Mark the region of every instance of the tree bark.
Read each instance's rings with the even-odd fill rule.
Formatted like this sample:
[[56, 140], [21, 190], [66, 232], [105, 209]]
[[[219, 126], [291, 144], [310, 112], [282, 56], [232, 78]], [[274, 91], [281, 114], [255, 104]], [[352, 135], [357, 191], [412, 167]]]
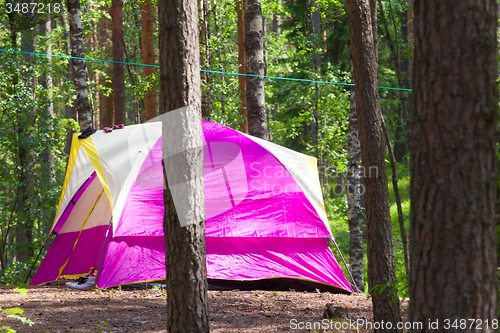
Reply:
[[[112, 73], [112, 68], [107, 63], [104, 67], [103, 71], [107, 75], [101, 74], [99, 79], [101, 85], [106, 88], [106, 92], [100, 92], [99, 104], [100, 103], [99, 109], [100, 123], [101, 128], [113, 126], [114, 115]], [[104, 50], [106, 60], [112, 58], [112, 39], [110, 35], [111, 25], [111, 20], [103, 15], [100, 20], [100, 42], [101, 46]], [[109, 6], [105, 6], [102, 10], [110, 12]]]
[[[209, 23], [210, 17], [209, 0], [199, 0], [199, 22], [200, 44], [200, 65], [203, 70], [211, 70], [210, 61], [211, 55], [209, 42], [210, 38], [210, 27]], [[212, 73], [206, 72], [201, 72], [202, 88], [201, 105], [202, 119], [205, 121], [210, 121], [213, 106], [212, 87]]]
[[[375, 25], [372, 19], [372, 15], [377, 9], [371, 8], [369, 0], [347, 0], [347, 9], [349, 27], [356, 97], [356, 106], [358, 117], [359, 134], [362, 152], [362, 161], [365, 172], [364, 181], [367, 219], [368, 253], [368, 282], [372, 297], [374, 317], [374, 322], [391, 322], [394, 327], [383, 332], [399, 332], [395, 325], [400, 321], [399, 302], [397, 295], [397, 289], [387, 288], [374, 292], [374, 288], [389, 283], [395, 283], [396, 278], [391, 226], [387, 177], [383, 147], [383, 128], [377, 88], [378, 78], [377, 50]], [[371, 1], [376, 7], [376, 1]]]
[[363, 270], [364, 266], [363, 261], [364, 254], [363, 239], [363, 225], [365, 221], [365, 215], [361, 200], [364, 192], [363, 177], [363, 172], [361, 162], [361, 150], [359, 138], [358, 123], [355, 100], [355, 88], [352, 86], [350, 98], [350, 109], [348, 135], [348, 151], [347, 190], [348, 211], [347, 213], [349, 228], [349, 255], [351, 271], [354, 282], [360, 291], [364, 292], [364, 279]]
[[[319, 79], [321, 75], [321, 67], [322, 57], [321, 53], [322, 49], [321, 46], [321, 31], [320, 27], [321, 19], [321, 12], [315, 0], [312, 0], [310, 9], [311, 23], [314, 36], [314, 41], [312, 49], [312, 63], [317, 76], [315, 79]], [[320, 117], [318, 113], [319, 91], [318, 85], [316, 82], [314, 89], [314, 107], [310, 108], [310, 112], [312, 117], [310, 126], [311, 132], [311, 142], [313, 149], [313, 155], [318, 158], [320, 174], [320, 179], [323, 180], [322, 174], [323, 172], [321, 154], [320, 148], [318, 144], [319, 142], [319, 129]], [[322, 180], [321, 185], [324, 185]]]
[[[80, 130], [83, 131], [92, 126], [91, 108], [90, 106], [88, 86], [88, 80], [85, 60], [72, 58], [71, 61], [73, 65], [73, 76], [76, 92], [76, 97], [73, 104], [78, 120], [80, 126]], [[84, 58], [83, 45], [83, 33], [81, 17], [81, 11], [80, 0], [67, 0], [68, 13], [68, 18], [70, 29], [70, 40], [71, 56], [73, 57]]]
[[[432, 332], [445, 332], [445, 320], [482, 319], [481, 329], [474, 325], [468, 332], [494, 332], [497, 328], [487, 327], [484, 321], [498, 319], [496, 250], [495, 196], [497, 176], [495, 146], [497, 142], [497, 115], [498, 105], [495, 79], [497, 59], [496, 51], [497, 13], [496, 0], [458, 0], [454, 2], [423, 0], [414, 3], [414, 61], [413, 65], [410, 162], [411, 180], [411, 221], [410, 244], [411, 249], [410, 310], [410, 321], [440, 320], [439, 329]], [[423, 331], [431, 330], [424, 325]]]
[[[151, 0], [145, 0], [141, 4], [141, 25], [142, 47], [142, 53], [143, 63], [151, 65], [155, 64], [154, 42], [153, 27], [153, 10]], [[157, 116], [156, 97], [156, 93], [155, 89], [151, 87], [146, 93], [144, 97], [144, 104], [145, 120], [147, 121], [156, 117]], [[156, 68], [148, 66], [143, 66], [143, 72], [144, 78], [148, 78], [155, 73]]]
[[312, 28], [314, 36], [314, 43], [312, 53], [312, 62], [317, 72], [321, 70], [322, 54], [322, 49], [321, 44], [322, 40], [321, 31], [321, 13], [319, 5], [316, 0], [311, 0], [311, 6], [310, 10], [311, 14], [311, 20]]
[[[405, 124], [407, 123], [405, 115], [407, 114], [408, 103], [408, 99], [405, 91], [399, 90], [398, 92], [400, 103], [398, 107], [398, 115], [396, 129], [396, 140], [394, 146], [394, 154], [397, 162], [402, 162], [408, 151], [407, 150]], [[406, 87], [403, 81], [403, 66], [400, 60], [401, 56], [397, 46], [399, 43], [396, 34], [396, 40], [394, 42], [390, 33], [388, 24], [384, 9], [381, 0], [378, 0], [380, 8], [380, 15], [384, 28], [386, 38], [388, 43], [395, 69], [397, 81], [400, 88]], [[401, 22], [402, 25], [405, 22]], [[402, 41], [404, 44], [405, 40]]]
[[[201, 127], [201, 90], [200, 83], [198, 13], [197, 0], [160, 0], [158, 4], [160, 26], [159, 31], [160, 66], [160, 114], [183, 107], [188, 107], [188, 117], [178, 124], [170, 124], [170, 126], [181, 127], [186, 135], [179, 139], [182, 146], [192, 148], [202, 146], [203, 142]], [[164, 191], [165, 217], [164, 224], [166, 243], [167, 297], [167, 310], [168, 316], [167, 331], [172, 332], [205, 332], [209, 331], [205, 233], [205, 223], [193, 220], [186, 227], [181, 225], [167, 177], [165, 176], [166, 187]], [[204, 191], [203, 178], [196, 174], [197, 170], [203, 170], [203, 155], [195, 149], [183, 151], [188, 167], [183, 170], [176, 170], [177, 165], [173, 165], [175, 173], [185, 173], [188, 180], [193, 182], [192, 192], [186, 193], [185, 198], [191, 208], [189, 214], [199, 209], [199, 205], [204, 205]], [[169, 143], [164, 140], [163, 145], [164, 152]], [[164, 130], [169, 124], [163, 124]]]
[[239, 87], [239, 94], [241, 103], [240, 114], [243, 119], [240, 125], [240, 131], [244, 133], [249, 133], [248, 128], [247, 102], [246, 95], [246, 83], [247, 77], [243, 75], [247, 73], [247, 69], [245, 49], [245, 32], [244, 9], [244, 0], [239, 0], [236, 2], [237, 20], [238, 51], [239, 74], [243, 74], [238, 77]]
[[[40, 83], [44, 91], [44, 95], [42, 100], [44, 109], [43, 122], [51, 134], [51, 139], [53, 139], [53, 127], [54, 109], [52, 93], [53, 89], [53, 80], [50, 72], [43, 75], [40, 79]], [[49, 189], [55, 181], [55, 163], [53, 147], [53, 143], [51, 142], [46, 147], [42, 157], [42, 176], [46, 182]], [[45, 37], [50, 35], [51, 29], [52, 21], [50, 18], [47, 22], [40, 24], [39, 28], [40, 36]], [[48, 39], [46, 42], [46, 46], [44, 53], [51, 55], [52, 53], [52, 48], [51, 43]], [[45, 223], [43, 228], [45, 235], [50, 231], [51, 223]], [[47, 57], [46, 62], [48, 71], [50, 70], [52, 61], [51, 57]], [[43, 204], [47, 204], [46, 200]]]
[[[1, 252], [0, 256], [2, 273], [6, 269], [10, 261], [8, 257], [9, 244], [14, 244], [13, 238], [18, 236], [11, 232], [12, 228], [14, 212], [17, 212], [17, 207], [21, 188], [17, 185], [15, 198], [9, 203], [10, 215], [5, 223], [5, 233], [2, 233], [2, 238], [0, 241]], [[17, 42], [18, 36], [17, 28], [15, 22], [15, 13], [13, 12], [7, 14], [9, 22], [11, 49], [16, 50], [18, 46]], [[11, 87], [7, 92], [11, 95], [15, 95], [19, 82], [19, 76], [16, 74], [12, 76]], [[17, 180], [19, 180], [19, 173], [17, 176]], [[19, 122], [19, 117], [15, 120]], [[16, 54], [15, 56], [16, 60], [18, 57]]]
[[[21, 78], [24, 84], [24, 89], [28, 87], [31, 96], [27, 99], [23, 97], [23, 102], [17, 111], [17, 126], [18, 138], [17, 147], [19, 194], [19, 203], [17, 207], [17, 220], [18, 222], [16, 230], [17, 236], [17, 243], [22, 244], [16, 254], [17, 260], [24, 261], [32, 257], [34, 252], [33, 235], [33, 230], [34, 226], [30, 201], [32, 194], [34, 159], [33, 151], [30, 147], [30, 142], [32, 139], [32, 133], [31, 129], [34, 124], [35, 114], [35, 78], [31, 63], [33, 59], [33, 55], [29, 54], [23, 54], [22, 57], [27, 70], [21, 72]], [[35, 32], [30, 29], [21, 30], [21, 50], [25, 52], [35, 52], [36, 45]], [[33, 3], [30, 1], [25, 1], [25, 3]]]
[[404, 222], [401, 199], [399, 191], [398, 181], [397, 166], [394, 151], [392, 147], [388, 130], [384, 120], [383, 122], [383, 128], [387, 149], [389, 154], [390, 162], [392, 173], [392, 181], [396, 204], [397, 208], [398, 220], [402, 242], [403, 248], [404, 259], [405, 269], [406, 276], [409, 277], [410, 273], [409, 266], [409, 254], [407, 237], [406, 228]]
[[113, 87], [114, 113], [115, 122], [118, 124], [125, 124], [126, 114], [125, 80], [124, 57], [123, 23], [122, 21], [123, 11], [123, 0], [112, 0], [111, 16], [112, 20], [112, 30], [113, 52], [113, 61], [122, 63], [113, 63]]
[[[63, 29], [63, 37], [64, 41], [63, 46], [64, 54], [70, 56], [71, 56], [71, 51], [69, 34], [66, 25], [66, 20], [64, 14], [60, 16], [60, 23]], [[65, 115], [68, 119], [72, 119], [77, 123], [77, 117], [76, 112], [74, 106], [68, 102], [73, 99], [69, 92], [65, 102]], [[68, 130], [66, 135], [66, 139], [64, 151], [66, 156], [69, 156], [70, 151], [71, 147], [71, 142], [74, 131], [68, 126]], [[64, 74], [65, 78], [70, 82], [74, 82], [74, 75], [73, 62], [70, 58], [68, 62], [67, 70]]]
[[[409, 112], [410, 106], [409, 97], [409, 93], [405, 91], [402, 106], [399, 110], [398, 123], [396, 130], [395, 157], [398, 162], [404, 161], [406, 167], [408, 159], [405, 158], [408, 153], [409, 137]], [[409, 32], [409, 23], [408, 18], [410, 10], [409, 9], [402, 13], [401, 24], [401, 38], [403, 46], [402, 46], [405, 51], [400, 57], [401, 59], [401, 70], [402, 84], [400, 87], [410, 89], [410, 84], [409, 74], [410, 70], [410, 55], [411, 48], [408, 40]]]
[[[246, 0], [244, 10], [245, 32], [245, 47], [247, 66], [247, 74], [264, 76], [263, 32], [262, 8], [260, 0]], [[268, 136], [265, 106], [264, 78], [256, 76], [246, 76], [246, 89], [248, 128], [249, 134], [267, 140]]]
[[[40, 79], [40, 83], [42, 87], [45, 91], [45, 95], [43, 100], [44, 114], [44, 121], [48, 127], [49, 131], [52, 131], [53, 129], [52, 123], [54, 115], [54, 108], [52, 96], [53, 82], [52, 77], [50, 73], [45, 73]], [[53, 170], [54, 166], [54, 156], [51, 150], [48, 150], [44, 152], [42, 160], [45, 166], [49, 166], [50, 171], [45, 173], [48, 177], [49, 182], [53, 182], [54, 178]], [[46, 37], [50, 35], [52, 22], [50, 18], [47, 22], [40, 24], [39, 29], [40, 34], [42, 37]], [[50, 41], [46, 41], [46, 46], [44, 53], [51, 55], [52, 53], [52, 49]], [[49, 56], [46, 62], [49, 70], [51, 67], [51, 59]]]

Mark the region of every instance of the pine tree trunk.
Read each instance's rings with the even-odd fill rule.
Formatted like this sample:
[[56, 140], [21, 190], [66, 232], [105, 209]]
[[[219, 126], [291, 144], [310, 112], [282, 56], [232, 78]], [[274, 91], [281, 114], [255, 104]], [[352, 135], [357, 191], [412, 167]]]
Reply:
[[281, 33], [281, 26], [280, 28], [281, 22], [281, 18], [279, 15], [273, 14], [272, 25], [272, 31], [274, 32], [276, 36], [279, 36]]
[[[151, 65], [155, 64], [154, 42], [153, 27], [153, 10], [151, 0], [145, 0], [141, 5], [141, 25], [142, 47], [142, 53], [143, 63]], [[156, 97], [156, 92], [154, 88], [150, 88], [146, 93], [144, 97], [144, 106], [145, 120], [147, 121], [156, 117], [157, 116]], [[145, 79], [156, 72], [156, 68], [147, 66], [143, 66], [143, 73]]]
[[[123, 63], [113, 63], [113, 89], [114, 111], [114, 117], [116, 124], [125, 124], [126, 115], [125, 78], [125, 71]], [[123, 28], [122, 15], [123, 17], [123, 0], [112, 0], [111, 16], [112, 18], [112, 30], [113, 52], [113, 61], [120, 62], [124, 62], [124, 51]]]
[[[33, 179], [32, 175], [34, 171], [34, 157], [32, 149], [30, 149], [30, 142], [32, 138], [31, 128], [34, 124], [35, 114], [35, 79], [31, 64], [33, 57], [31, 54], [23, 54], [22, 57], [26, 70], [21, 71], [21, 78], [24, 84], [24, 89], [28, 87], [30, 95], [30, 99], [24, 101], [18, 109], [17, 129], [18, 135], [17, 149], [19, 193], [19, 202], [17, 208], [17, 243], [21, 245], [17, 253], [17, 259], [20, 261], [26, 260], [32, 256], [34, 251], [33, 236], [33, 222], [31, 204]], [[35, 52], [36, 43], [35, 32], [30, 29], [26, 29], [21, 32], [21, 50], [25, 52]], [[30, 0], [24, 3], [32, 3]]]
[[[404, 161], [406, 167], [408, 159], [404, 158], [408, 154], [409, 136], [409, 112], [410, 108], [409, 93], [405, 92], [401, 107], [399, 110], [398, 119], [396, 130], [395, 157], [398, 162]], [[408, 10], [403, 13], [401, 20], [401, 30], [403, 49], [407, 52], [403, 52], [401, 64], [401, 87], [408, 89], [410, 88], [410, 54], [411, 50], [408, 38], [409, 34], [409, 27], [410, 23], [408, 20], [410, 10]]]
[[[218, 14], [217, 2], [215, 1], [214, 0], [212, 10], [213, 14], [214, 28], [216, 36], [218, 39], [222, 38], [220, 34], [220, 30]], [[220, 100], [221, 106], [221, 111], [222, 115], [226, 115], [226, 98], [224, 90], [221, 90], [221, 96]], [[220, 42], [217, 47], [217, 51], [219, 63], [221, 63], [223, 68], [224, 68], [228, 65], [227, 64], [225, 60], [222, 56], [222, 52]], [[223, 86], [225, 85], [225, 75], [221, 73], [220, 78], [222, 87]]]
[[[210, 17], [209, 0], [198, 0], [199, 6], [199, 22], [200, 44], [200, 63], [201, 69], [207, 70], [211, 70], [210, 61], [211, 55], [209, 42], [210, 36], [210, 31], [209, 26]], [[205, 121], [210, 121], [213, 106], [212, 91], [212, 73], [206, 72], [201, 72], [202, 88], [201, 105], [202, 119]]]
[[364, 279], [363, 270], [364, 266], [363, 261], [364, 254], [363, 239], [363, 225], [365, 221], [365, 215], [361, 200], [362, 194], [364, 193], [363, 176], [363, 172], [361, 162], [361, 150], [359, 138], [358, 123], [355, 100], [355, 90], [351, 87], [349, 124], [348, 133], [348, 159], [347, 182], [348, 219], [349, 229], [349, 254], [351, 271], [354, 281], [360, 291], [364, 292]]
[[[8, 252], [9, 248], [9, 244], [14, 244], [14, 239], [17, 235], [12, 232], [13, 218], [15, 212], [19, 209], [17, 208], [21, 187], [17, 185], [15, 198], [13, 198], [9, 206], [10, 214], [6, 222], [5, 234], [2, 234], [1, 251], [1, 266], [2, 272], [7, 268], [9, 261], [10, 263]], [[15, 51], [18, 47], [17, 38], [18, 40], [18, 33], [15, 18], [15, 12], [7, 13], [7, 16], [9, 21], [10, 35], [10, 47]], [[12, 95], [14, 95], [19, 84], [19, 76], [16, 74], [12, 76], [11, 87], [7, 92]], [[19, 165], [19, 149], [16, 153], [17, 165]], [[17, 180], [19, 181], [20, 174], [17, 174]], [[18, 123], [19, 121], [19, 115], [16, 120]], [[16, 126], [19, 128], [19, 122]], [[16, 59], [19, 57], [15, 54]], [[19, 143], [15, 143], [18, 147]]]
[[[264, 76], [264, 70], [263, 35], [263, 24], [261, 3], [260, 0], [245, 0], [244, 18], [245, 24], [245, 47], [247, 66], [247, 74]], [[246, 89], [248, 128], [249, 134], [263, 139], [267, 140], [268, 136], [265, 105], [264, 79], [262, 77], [250, 76], [246, 76]]]
[[[68, 31], [66, 27], [66, 20], [64, 14], [60, 16], [60, 23], [63, 29], [63, 36], [64, 42], [63, 47], [65, 55], [71, 56], [71, 51], [69, 35]], [[68, 102], [73, 99], [69, 92], [65, 102], [65, 116], [70, 119], [73, 119], [76, 123], [77, 119], [75, 108]], [[74, 76], [73, 61], [70, 59], [68, 62], [67, 70], [64, 74], [65, 78], [70, 82], [74, 82]], [[66, 156], [69, 156], [73, 131], [71, 128], [68, 128], [65, 145], [64, 151]]]
[[[160, 27], [159, 32], [160, 66], [160, 114], [188, 106], [188, 116], [181, 123], [173, 124], [164, 121], [163, 149], [165, 165], [172, 168], [164, 173], [184, 174], [193, 185], [183, 198], [189, 203], [190, 211], [186, 216], [195, 216], [187, 226], [181, 226], [167, 176], [164, 177], [167, 185], [164, 191], [165, 217], [164, 221], [167, 280], [167, 308], [168, 318], [167, 331], [172, 332], [205, 332], [209, 331], [205, 233], [205, 221], [196, 221], [196, 211], [204, 208], [204, 192], [203, 177], [199, 176], [203, 169], [203, 156], [201, 152], [191, 147], [201, 147], [203, 143], [201, 124], [201, 90], [200, 83], [198, 13], [197, 0], [160, 0], [158, 6]], [[165, 141], [167, 130], [177, 128], [184, 135], [178, 139], [181, 147], [190, 147], [183, 151], [187, 168], [171, 163], [165, 153], [170, 142]]]
[[[312, 49], [312, 63], [317, 76], [315, 79], [319, 79], [321, 75], [321, 65], [322, 59], [321, 50], [322, 52], [321, 43], [321, 31], [320, 27], [321, 19], [321, 12], [315, 0], [311, 1], [311, 22], [315, 41], [314, 41]], [[320, 159], [321, 155], [319, 144], [319, 130], [320, 118], [318, 113], [319, 91], [318, 84], [315, 84], [314, 93], [314, 101], [313, 99], [314, 106], [310, 110], [312, 118], [310, 126], [311, 132], [311, 142], [313, 149], [313, 154], [316, 158]], [[321, 167], [321, 160], [318, 160], [319, 164], [320, 179], [323, 179], [322, 175], [324, 168]]]
[[[497, 71], [496, 39], [497, 29], [497, 5], [495, 0], [471, 0], [441, 1], [424, 0], [415, 2], [414, 11], [415, 46], [412, 85], [413, 89], [411, 123], [411, 170], [411, 238], [410, 321], [439, 320], [439, 329], [432, 332], [445, 332], [445, 320], [482, 319], [482, 325], [469, 327], [468, 332], [497, 332], [491, 327], [491, 320], [498, 319], [496, 249], [495, 197], [497, 175], [495, 147], [497, 142], [497, 117], [498, 105], [495, 78]], [[423, 331], [432, 331], [424, 325]], [[486, 327], [486, 319], [490, 325]]]
[[[83, 131], [92, 125], [92, 121], [88, 87], [88, 80], [85, 60], [72, 58], [71, 61], [73, 65], [73, 76], [76, 92], [76, 97], [73, 104], [78, 120], [80, 126], [80, 130]], [[83, 34], [81, 16], [80, 0], [68, 0], [68, 18], [70, 29], [70, 40], [71, 56], [81, 58], [85, 57], [83, 50]]]
[[391, 142], [388, 130], [384, 120], [382, 122], [383, 127], [384, 135], [389, 156], [392, 174], [392, 181], [396, 204], [397, 208], [398, 220], [403, 249], [403, 255], [404, 259], [405, 271], [407, 278], [410, 274], [409, 265], [409, 253], [407, 236], [402, 207], [402, 204], [399, 189], [398, 181], [397, 164]]
[[[43, 123], [51, 134], [53, 131], [54, 108], [52, 95], [53, 85], [53, 80], [51, 74], [47, 73], [40, 78], [40, 83], [44, 91], [45, 95], [43, 99], [44, 112]], [[42, 158], [42, 176], [47, 184], [47, 188], [51, 187], [55, 180], [55, 173], [54, 166], [55, 168], [54, 152], [52, 148], [52, 144], [51, 142], [44, 152]], [[40, 24], [39, 29], [40, 35], [44, 37], [50, 35], [52, 22], [50, 18], [47, 22]], [[50, 41], [46, 41], [47, 44], [44, 53], [48, 54], [52, 54], [52, 49]], [[44, 234], [48, 234], [50, 230], [51, 224], [49, 223], [44, 223]], [[52, 68], [51, 64], [53, 60], [48, 56], [46, 60], [48, 70]], [[43, 203], [47, 205], [47, 202]]]
[[[53, 82], [51, 74], [47, 73], [40, 78], [40, 83], [46, 94], [43, 99], [44, 113], [44, 121], [49, 131], [52, 131], [53, 129], [52, 123], [54, 115], [54, 108], [52, 96]], [[43, 173], [48, 177], [47, 180], [51, 183], [54, 179], [53, 169], [54, 167], [54, 156], [51, 150], [44, 151], [43, 160], [44, 166], [49, 168], [49, 171]], [[40, 34], [43, 38], [49, 35], [51, 31], [52, 20], [50, 18], [47, 22], [40, 24], [39, 29]], [[50, 42], [51, 41], [47, 41], [46, 50], [45, 48], [44, 53], [51, 55], [52, 53], [52, 48]], [[48, 67], [47, 68], [51, 69], [51, 60], [52, 60], [49, 56], [47, 60]]]
[[[100, 128], [109, 127], [113, 127], [114, 113], [112, 82], [112, 68], [109, 64], [105, 64], [103, 71], [108, 75], [100, 75], [99, 79], [102, 86], [106, 88], [107, 92], [100, 92], [99, 104]], [[110, 35], [111, 27], [111, 20], [103, 15], [100, 20], [100, 36], [99, 41], [105, 53], [105, 59], [111, 60], [112, 56], [112, 40]], [[102, 10], [110, 12], [110, 8], [106, 5]]]
[[[358, 117], [359, 135], [362, 153], [362, 161], [365, 172], [364, 180], [367, 220], [368, 252], [368, 282], [372, 297], [374, 317], [374, 322], [391, 322], [394, 328], [383, 332], [400, 332], [395, 327], [400, 320], [399, 303], [396, 289], [386, 288], [375, 293], [372, 289], [387, 283], [395, 283], [396, 278], [389, 201], [387, 176], [385, 164], [384, 152], [382, 118], [378, 96], [378, 74], [376, 32], [373, 28], [374, 23], [372, 18], [376, 15], [376, 8], [370, 7], [369, 0], [347, 0], [347, 11], [350, 34], [353, 69], [356, 97], [356, 106]], [[372, 4], [376, 5], [376, 1], [370, 0]]]
[[[396, 129], [396, 141], [394, 145], [394, 153], [397, 162], [402, 162], [407, 153], [406, 137], [404, 129], [406, 111], [408, 106], [406, 92], [401, 90], [398, 91], [400, 103], [398, 107], [398, 115]], [[397, 46], [399, 42], [397, 38], [393, 41], [389, 28], [383, 5], [381, 0], [378, 0], [380, 11], [380, 15], [384, 28], [386, 38], [391, 52], [391, 56], [394, 66], [399, 87], [403, 87], [402, 65], [400, 59], [400, 52]]]
[[311, 0], [311, 22], [313, 30], [314, 38], [314, 43], [312, 53], [312, 62], [316, 71], [316, 72], [320, 72], [321, 68], [322, 56], [322, 49], [321, 44], [322, 40], [321, 35], [321, 17], [320, 4], [317, 4], [318, 0]]
[[[245, 32], [244, 9], [244, 0], [239, 0], [236, 2], [237, 20], [238, 51], [239, 74], [246, 74], [247, 72], [246, 56], [245, 51]], [[246, 95], [246, 82], [247, 78], [242, 75], [238, 77], [239, 87], [239, 94], [241, 103], [240, 114], [244, 120], [240, 124], [240, 131], [244, 133], [249, 133], [248, 128], [247, 102]]]

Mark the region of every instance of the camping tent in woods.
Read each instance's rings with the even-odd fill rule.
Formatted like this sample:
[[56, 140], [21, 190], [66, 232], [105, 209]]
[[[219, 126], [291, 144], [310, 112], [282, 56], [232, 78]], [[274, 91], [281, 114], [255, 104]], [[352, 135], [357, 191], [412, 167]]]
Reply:
[[[204, 174], [206, 217], [206, 249], [207, 271], [210, 286], [216, 288], [303, 290], [318, 289], [339, 292], [352, 292], [351, 288], [329, 247], [328, 240], [333, 238], [329, 228], [323, 204], [315, 159], [269, 142], [252, 137], [215, 123], [203, 122], [204, 144]], [[64, 184], [55, 219], [49, 232], [57, 235], [30, 284], [37, 285], [52, 281], [72, 279], [87, 275], [97, 275], [97, 286], [101, 288], [133, 283], [160, 280], [166, 278], [163, 221], [162, 122], [153, 122], [128, 127], [108, 133], [100, 131], [85, 139], [79, 139], [74, 134]]]

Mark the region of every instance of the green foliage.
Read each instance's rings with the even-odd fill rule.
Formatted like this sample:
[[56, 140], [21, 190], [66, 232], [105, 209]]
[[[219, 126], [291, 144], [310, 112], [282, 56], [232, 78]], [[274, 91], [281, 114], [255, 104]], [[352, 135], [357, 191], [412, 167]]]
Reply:
[[337, 244], [344, 255], [349, 254], [349, 231], [347, 217], [347, 198], [344, 194], [343, 196], [339, 196], [328, 199], [325, 203], [325, 208], [332, 232], [335, 238]]
[[[0, 219], [5, 222], [0, 226], [0, 282], [21, 285], [35, 258], [20, 258], [19, 254], [29, 246], [36, 252], [40, 248], [52, 221], [58, 201], [65, 171], [65, 138], [68, 130], [80, 131], [76, 121], [66, 118], [65, 111], [72, 101], [73, 84], [68, 77], [68, 60], [61, 58], [25, 57], [18, 54], [0, 53], [0, 129], [3, 135], [0, 145]], [[349, 88], [344, 86], [265, 79], [265, 90], [269, 132], [271, 141], [297, 151], [317, 157], [326, 210], [336, 242], [348, 261], [349, 243], [346, 196], [335, 192], [337, 175], [345, 171], [347, 155], [346, 145], [349, 108]], [[303, 79], [350, 83], [350, 68], [349, 33], [343, 0], [297, 0], [290, 3], [283, 0], [272, 0], [262, 2], [265, 24], [265, 71], [267, 75]], [[237, 23], [235, 4], [233, 0], [210, 1], [208, 20], [209, 29], [208, 54], [202, 49], [202, 54], [208, 57], [208, 69], [230, 73], [238, 72]], [[203, 92], [210, 92], [213, 104], [212, 121], [237, 129], [242, 121], [237, 75], [209, 74], [209, 82], [203, 82]], [[110, 16], [104, 7], [112, 5], [110, 0], [82, 0], [82, 18], [85, 41], [84, 54], [89, 58], [111, 60], [110, 46], [98, 42], [101, 32], [101, 18]], [[143, 98], [149, 88], [159, 89], [159, 72], [145, 79], [142, 66], [125, 65], [127, 124], [142, 120]], [[141, 63], [140, 0], [124, 1], [123, 14], [125, 62]], [[97, 110], [99, 97], [111, 95], [105, 83], [111, 83], [111, 63], [88, 61], [90, 99], [93, 110]], [[408, 3], [402, 0], [389, 1], [383, 0], [391, 33], [402, 56], [411, 52], [400, 39], [394, 38], [401, 29], [401, 14], [407, 9]], [[384, 33], [379, 30], [379, 86], [394, 86], [398, 84]], [[62, 26], [60, 20], [49, 36], [37, 39], [37, 51], [43, 52], [50, 42], [53, 54], [65, 54], [66, 50], [68, 26]], [[391, 134], [398, 120], [399, 96], [396, 91], [380, 90], [381, 106]], [[398, 281], [404, 281], [403, 258], [393, 191], [390, 190], [391, 212]], [[409, 218], [409, 175], [399, 165], [400, 187], [406, 224]], [[13, 48], [7, 15], [0, 13], [0, 24], [6, 29], [0, 29], [0, 46], [5, 49]], [[48, 73], [54, 78], [54, 89], [50, 93], [37, 84], [32, 83]], [[320, 34], [313, 34], [312, 16], [314, 3], [321, 13]], [[32, 231], [32, 240], [19, 242], [13, 237], [17, 230]], [[51, 100], [57, 115], [47, 120], [44, 108]], [[54, 165], [48, 165], [44, 159], [48, 151], [55, 157]], [[313, 57], [321, 54], [321, 67], [314, 66]], [[28, 187], [29, 196], [21, 200], [20, 193]], [[28, 158], [24, 161], [19, 160], [20, 152], [26, 152]], [[154, 24], [154, 34], [158, 36], [158, 24]], [[21, 43], [21, 37], [17, 34], [17, 48]], [[278, 17], [282, 23], [276, 30]], [[25, 175], [33, 176], [28, 182]]]
[[28, 290], [26, 288], [20, 287], [16, 287], [15, 289], [14, 287], [14, 291], [19, 293], [24, 296], [26, 296], [28, 294]]
[[105, 328], [108, 324], [109, 323], [105, 322], [101, 324], [96, 324], [96, 326], [98, 330], [98, 332], [105, 332]]
[[[349, 264], [349, 231], [347, 217], [347, 197], [344, 195], [340, 196], [334, 196], [328, 199], [325, 203], [325, 209], [327, 213], [327, 216], [334, 239], [342, 254], [347, 264]], [[330, 242], [330, 247], [336, 258], [341, 268], [346, 276], [350, 276], [342, 262], [342, 260], [334, 244]]]
[[[63, 105], [65, 97], [63, 90], [64, 86], [55, 86], [50, 93], [39, 84], [34, 84], [35, 79], [48, 75], [56, 76], [60, 68], [58, 62], [46, 58], [7, 53], [0, 53], [0, 127], [2, 134], [0, 146], [0, 217], [4, 222], [0, 227], [0, 262], [1, 266], [0, 279], [3, 283], [14, 284], [22, 283], [33, 260], [27, 257], [37, 251], [46, 235], [47, 225], [51, 223], [60, 193], [66, 158], [64, 154], [65, 138], [69, 121], [62, 116], [47, 116], [46, 108], [52, 100], [54, 106]], [[10, 35], [4, 31], [0, 31], [0, 44], [4, 48], [10, 48]], [[37, 44], [41, 52], [49, 38], [39, 39]], [[54, 161], [51, 165], [45, 160], [48, 155], [54, 156]], [[13, 235], [26, 234], [26, 239], [15, 239]], [[0, 25], [5, 17], [0, 16]]]
[[[2, 309], [0, 306], [0, 313], [4, 312], [7, 313], [11, 313], [7, 315], [7, 317], [12, 318], [18, 320], [24, 324], [28, 325], [29, 326], [33, 326], [34, 322], [29, 319], [25, 317], [21, 316], [24, 312], [25, 311], [19, 308], [14, 308]], [[7, 326], [2, 326], [0, 329], [2, 332], [11, 333], [16, 333], [16, 331]]]
[[401, 279], [397, 276], [396, 280], [386, 282], [379, 285], [375, 286], [369, 290], [369, 295], [377, 294], [381, 295], [389, 287], [389, 294], [393, 295], [393, 298], [391, 299], [391, 303], [397, 302], [398, 298], [401, 297], [401, 293], [407, 293], [408, 281], [405, 277]]
[[7, 285], [22, 285], [27, 274], [28, 274], [30, 267], [30, 262], [22, 262], [15, 260], [11, 261], [10, 265], [3, 270], [0, 274], [0, 281]]

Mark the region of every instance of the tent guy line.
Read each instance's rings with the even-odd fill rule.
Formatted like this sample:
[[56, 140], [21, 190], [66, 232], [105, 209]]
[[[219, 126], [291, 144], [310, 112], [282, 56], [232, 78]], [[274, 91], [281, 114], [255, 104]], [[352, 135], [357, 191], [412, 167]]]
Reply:
[[[352, 83], [345, 83], [328, 81], [324, 81], [305, 79], [272, 76], [251, 74], [245, 74], [230, 72], [218, 71], [206, 70], [200, 69], [201, 72], [213, 73], [226, 75], [245, 76], [260, 77], [270, 79], [305, 82], [312, 83], [330, 84], [348, 86], [356, 86]], [[16, 53], [27, 54], [42, 56], [56, 57], [70, 59], [77, 59], [89, 61], [93, 61], [113, 63], [117, 63], [140, 66], [159, 68], [159, 65], [154, 65], [138, 63], [125, 62], [106, 60], [102, 59], [88, 58], [75, 57], [69, 56], [39, 53], [23, 51], [1, 49], [0, 47], [0, 52]], [[403, 88], [395, 87], [390, 87], [378, 86], [379, 89], [397, 90], [408, 91], [412, 91], [412, 89]]]

